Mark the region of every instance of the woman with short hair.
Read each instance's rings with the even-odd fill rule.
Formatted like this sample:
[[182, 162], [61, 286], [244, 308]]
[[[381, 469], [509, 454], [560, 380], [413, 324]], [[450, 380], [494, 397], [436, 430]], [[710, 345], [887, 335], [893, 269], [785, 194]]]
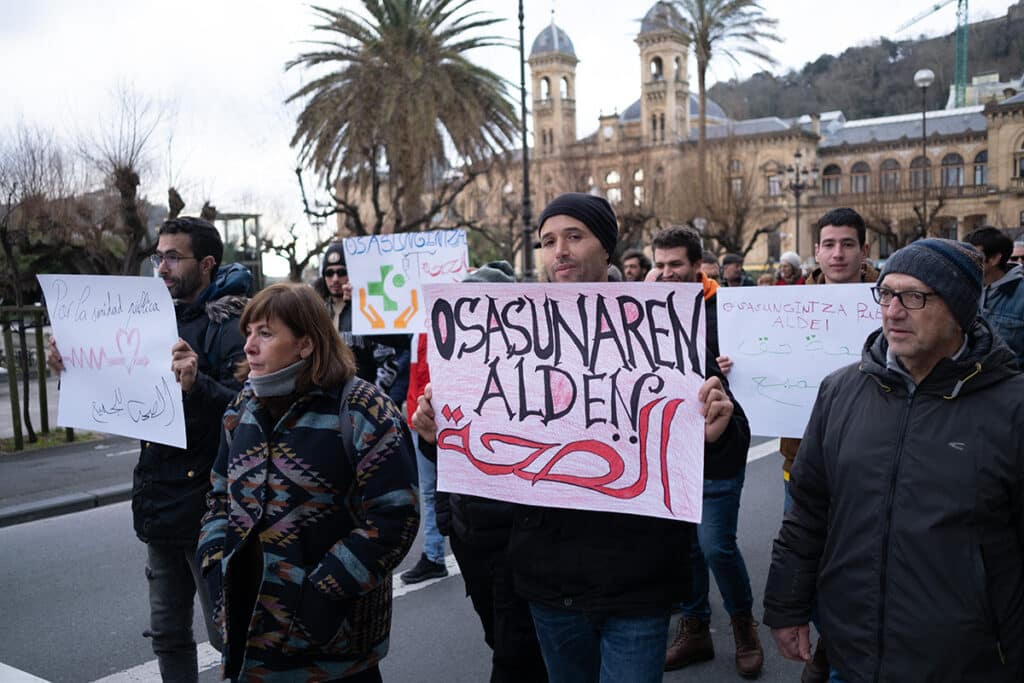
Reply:
[[250, 300], [239, 321], [245, 339], [244, 388], [224, 413], [220, 450], [211, 475], [212, 484], [197, 551], [223, 636], [222, 675], [230, 680], [343, 680], [349, 683], [381, 680], [378, 663], [387, 652], [391, 617], [391, 574], [412, 546], [419, 524], [415, 460], [408, 429], [397, 408], [376, 386], [355, 377], [355, 363], [314, 291], [306, 285], [280, 284], [265, 289]]

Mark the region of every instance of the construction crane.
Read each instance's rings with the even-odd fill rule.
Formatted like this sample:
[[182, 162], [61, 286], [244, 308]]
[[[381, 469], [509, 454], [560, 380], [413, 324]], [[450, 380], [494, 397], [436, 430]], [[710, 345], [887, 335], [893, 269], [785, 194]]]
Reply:
[[929, 9], [912, 18], [897, 29], [897, 33], [900, 33], [955, 1], [957, 5], [957, 19], [955, 49], [954, 87], [955, 91], [955, 107], [963, 107], [966, 103], [967, 68], [968, 38], [968, 0], [940, 0]]

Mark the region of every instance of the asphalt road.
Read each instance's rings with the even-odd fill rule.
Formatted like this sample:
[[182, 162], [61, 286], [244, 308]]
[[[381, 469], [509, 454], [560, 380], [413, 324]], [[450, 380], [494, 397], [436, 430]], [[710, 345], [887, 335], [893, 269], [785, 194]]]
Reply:
[[[115, 676], [114, 680], [154, 680], [151, 646], [140, 634], [147, 626], [148, 613], [144, 567], [145, 548], [132, 534], [129, 503], [120, 503], [101, 508], [0, 529], [0, 615], [0, 679], [7, 680], [12, 675], [5, 665], [49, 681], [76, 683]], [[490, 656], [459, 576], [452, 576], [395, 599], [391, 651], [380, 667], [388, 683], [415, 683], [441, 681], [487, 681]], [[782, 487], [777, 453], [749, 463], [740, 514], [739, 543], [747, 562], [755, 598], [755, 616], [759, 616], [771, 544], [781, 516]], [[718, 657], [710, 662], [665, 675], [664, 681], [736, 681], [731, 630], [716, 589], [712, 590], [714, 640]], [[780, 659], [766, 628], [760, 629], [767, 660], [760, 681], [798, 681], [800, 666]], [[413, 564], [420, 553], [419, 540], [401, 568]], [[216, 667], [205, 670], [202, 681], [218, 680]]]

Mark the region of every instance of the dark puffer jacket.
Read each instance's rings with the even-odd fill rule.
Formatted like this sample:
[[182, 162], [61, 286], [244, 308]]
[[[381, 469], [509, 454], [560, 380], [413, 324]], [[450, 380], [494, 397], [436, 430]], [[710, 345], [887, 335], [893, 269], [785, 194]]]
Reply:
[[775, 543], [765, 595], [765, 623], [774, 628], [807, 624], [815, 597], [831, 663], [847, 683], [932, 681], [1004, 683], [1024, 681], [1024, 519], [1022, 515], [1022, 473], [1024, 462], [1024, 377], [1015, 370], [1012, 353], [980, 318], [970, 332], [968, 350], [956, 361], [945, 358], [911, 394], [903, 378], [886, 368], [887, 343], [879, 330], [867, 339], [861, 363], [837, 371], [824, 380], [791, 475], [793, 503]]
[[[689, 595], [691, 589], [690, 548], [697, 528], [691, 523], [627, 514], [525, 506], [517, 506], [509, 553], [514, 565], [516, 591], [526, 599], [552, 607], [594, 613], [624, 615], [666, 612]], [[716, 443], [705, 445], [704, 473], [705, 479], [730, 479], [738, 476], [745, 466], [750, 439], [749, 425], [740, 405], [734, 401], [734, 413], [727, 429]], [[717, 365], [709, 354], [709, 371], [722, 378]]]
[[[238, 263], [219, 267], [214, 283], [205, 289], [195, 303], [176, 305], [178, 334], [198, 354], [198, 374], [192, 389], [183, 395], [187, 449], [143, 441], [139, 461], [134, 469], [132, 503], [135, 532], [143, 542], [194, 547], [197, 541], [201, 518], [205, 510], [205, 497], [210, 488], [210, 471], [217, 454], [220, 435], [220, 420], [226, 407], [242, 386], [234, 377], [236, 364], [244, 357], [244, 341], [238, 323], [252, 279], [250, 272]], [[170, 348], [166, 360], [170, 365]]]

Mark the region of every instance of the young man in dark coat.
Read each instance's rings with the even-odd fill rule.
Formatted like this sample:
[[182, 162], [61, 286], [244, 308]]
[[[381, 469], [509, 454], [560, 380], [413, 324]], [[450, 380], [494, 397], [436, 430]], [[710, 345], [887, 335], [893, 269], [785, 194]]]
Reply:
[[1013, 354], [977, 313], [982, 284], [981, 256], [971, 246], [948, 240], [924, 239], [899, 250], [886, 263], [874, 292], [882, 313], [882, 329], [867, 337], [861, 362], [834, 372], [822, 384], [790, 476], [792, 503], [775, 544], [766, 590], [764, 618], [785, 658], [808, 661], [810, 657], [807, 623], [815, 600], [835, 681], [941, 681], [1005, 683], [1024, 680], [1024, 432], [1019, 428], [1024, 409], [1024, 379], [1014, 365]]
[[[221, 265], [224, 245], [216, 228], [203, 219], [184, 217], [166, 221], [160, 229], [153, 265], [173, 298], [180, 340], [171, 348], [171, 366], [183, 393], [187, 447], [183, 449], [144, 441], [133, 479], [132, 506], [136, 534], [147, 546], [146, 576], [149, 583], [151, 623], [145, 635], [151, 639], [164, 681], [197, 681], [198, 675], [196, 644], [193, 635], [193, 602], [201, 577], [194, 558], [206, 496], [210, 488], [210, 470], [218, 451], [221, 415], [242, 386], [233, 378], [237, 363], [245, 357], [238, 321], [253, 280], [249, 271], [239, 264]], [[220, 649], [220, 638], [212, 619], [212, 609], [205, 590], [198, 591], [211, 644]], [[64, 369], [55, 341], [51, 339], [50, 364], [57, 373]]]
[[[529, 602], [550, 681], [626, 680], [641, 683], [661, 681], [671, 608], [690, 591], [689, 554], [695, 526], [689, 523], [624, 514], [556, 508], [517, 506], [509, 551], [513, 563], [516, 591]], [[607, 200], [586, 194], [570, 193], [554, 199], [542, 212], [539, 223], [541, 265], [549, 282], [607, 282], [607, 266], [617, 239], [617, 220]], [[741, 410], [732, 401], [722, 383], [712, 354], [708, 354], [707, 380], [697, 393], [705, 420], [705, 478], [731, 478], [744, 464], [749, 440], [749, 428]], [[413, 420], [418, 431], [436, 429], [431, 414]]]

